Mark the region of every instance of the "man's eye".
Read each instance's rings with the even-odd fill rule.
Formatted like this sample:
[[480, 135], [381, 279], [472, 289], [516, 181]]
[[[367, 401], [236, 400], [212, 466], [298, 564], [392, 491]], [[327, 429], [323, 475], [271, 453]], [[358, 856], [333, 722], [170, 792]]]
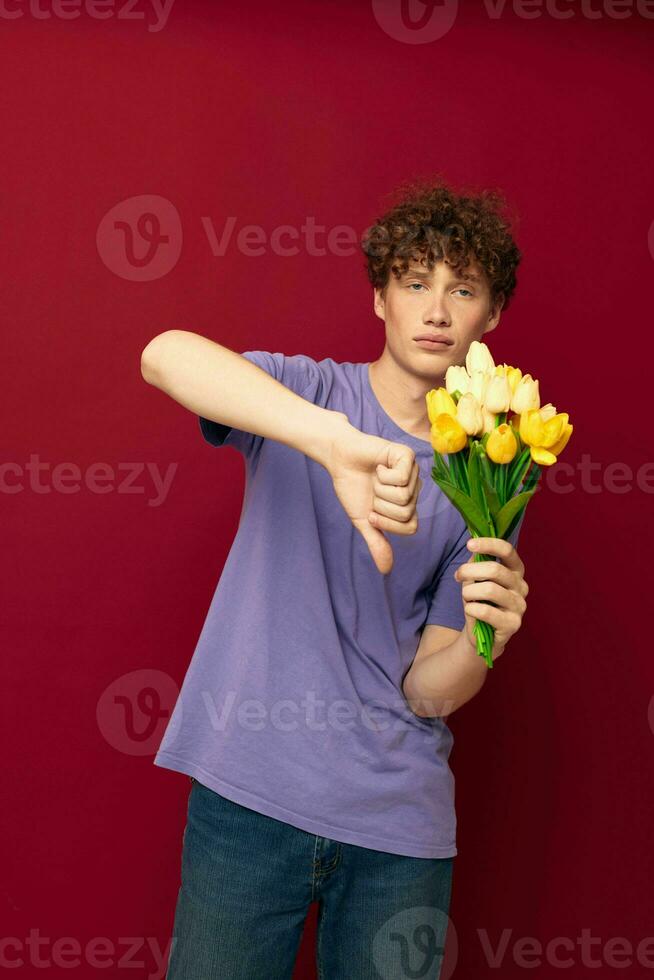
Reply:
[[471, 296], [473, 295], [471, 291], [463, 287], [461, 287], [455, 291], [467, 293], [470, 297]]
[[419, 283], [413, 283], [409, 284], [409, 289], [411, 289], [412, 286], [418, 286], [422, 288], [425, 288], [423, 284]]

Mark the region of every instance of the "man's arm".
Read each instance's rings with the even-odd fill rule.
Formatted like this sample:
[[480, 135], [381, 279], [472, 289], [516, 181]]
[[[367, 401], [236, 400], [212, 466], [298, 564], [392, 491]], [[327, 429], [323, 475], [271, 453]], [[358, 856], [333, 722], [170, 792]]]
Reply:
[[488, 670], [483, 658], [478, 655], [476, 648], [469, 643], [465, 627], [460, 631], [444, 626], [429, 624], [423, 630], [417, 652], [409, 670], [405, 676], [402, 687], [405, 696], [413, 712], [420, 717], [445, 717], [476, 695], [484, 684]]
[[350, 423], [345, 413], [322, 408], [293, 391], [242, 355], [197, 334], [180, 330], [171, 330], [156, 336], [141, 353], [141, 371], [144, 379], [199, 416], [241, 430], [288, 445], [324, 466], [331, 476], [337, 498], [354, 526], [364, 539], [379, 573], [388, 574], [393, 566], [392, 547], [383, 532], [410, 536], [417, 531], [416, 501], [422, 484], [414, 452], [410, 447], [362, 432]]
[[[465, 621], [462, 631], [431, 624], [425, 627], [416, 656], [403, 682], [403, 690], [415, 714], [426, 717], [448, 715], [476, 694], [484, 683], [488, 668], [483, 657], [477, 653], [474, 632], [475, 618], [482, 619], [494, 628], [494, 639], [491, 654], [493, 661], [502, 655], [509, 640], [520, 629], [527, 604], [528, 585], [524, 578], [525, 567], [511, 539], [517, 540], [519, 530], [517, 526], [508, 540], [492, 537], [479, 537], [467, 541], [466, 546], [471, 552], [470, 560], [457, 568], [453, 578], [461, 582]], [[475, 551], [496, 556], [498, 561], [473, 562]], [[428, 632], [435, 627], [438, 633]]]
[[322, 465], [326, 465], [333, 443], [353, 429], [344, 413], [322, 408], [303, 398], [238, 353], [198, 334], [182, 330], [169, 330], [153, 338], [143, 351], [141, 357], [141, 372], [145, 381], [163, 391], [196, 415], [277, 441], [299, 450]]

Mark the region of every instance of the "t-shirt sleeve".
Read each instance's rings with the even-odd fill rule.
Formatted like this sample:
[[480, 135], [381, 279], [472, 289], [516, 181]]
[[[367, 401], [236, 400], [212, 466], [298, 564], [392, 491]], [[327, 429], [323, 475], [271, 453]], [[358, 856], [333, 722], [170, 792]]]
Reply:
[[[462, 583], [453, 578], [458, 566], [467, 562], [471, 556], [466, 544], [471, 536], [466, 526], [456, 543], [444, 565], [439, 571], [424, 625], [440, 625], [459, 630], [464, 629], [465, 619], [462, 592]], [[508, 540], [517, 548], [521, 529], [526, 513], [525, 509]]]
[[[248, 350], [241, 355], [265, 371], [285, 386], [299, 395], [303, 394], [319, 374], [319, 367], [313, 359], [304, 354], [288, 355], [278, 352], [273, 353], [260, 350]], [[209, 444], [216, 447], [232, 446], [248, 458], [254, 457], [259, 452], [264, 437], [249, 432], [198, 416], [201, 433]]]

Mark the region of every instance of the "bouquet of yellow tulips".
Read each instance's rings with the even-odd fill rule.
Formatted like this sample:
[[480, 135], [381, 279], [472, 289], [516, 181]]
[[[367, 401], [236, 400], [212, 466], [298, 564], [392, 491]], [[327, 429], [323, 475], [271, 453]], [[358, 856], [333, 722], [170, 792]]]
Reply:
[[[558, 413], [551, 402], [541, 407], [538, 379], [506, 364], [496, 366], [488, 348], [483, 342], [473, 341], [467, 354], [465, 367], [452, 365], [445, 371], [446, 388], [431, 389], [426, 396], [434, 454], [433, 479], [462, 515], [472, 536], [509, 538], [534, 492], [543, 466], [552, 465], [569, 440], [573, 429], [567, 413]], [[474, 630], [478, 652], [490, 669], [493, 665], [492, 652], [495, 629], [484, 621], [476, 620]], [[475, 554], [473, 561], [494, 560], [494, 556]]]

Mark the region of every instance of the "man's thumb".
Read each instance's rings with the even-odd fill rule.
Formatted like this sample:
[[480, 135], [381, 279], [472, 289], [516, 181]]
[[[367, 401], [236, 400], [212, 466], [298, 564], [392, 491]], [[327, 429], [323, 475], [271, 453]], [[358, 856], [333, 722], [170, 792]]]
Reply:
[[384, 575], [389, 573], [393, 566], [393, 556], [392, 547], [382, 532], [378, 529], [373, 527], [367, 520], [355, 522], [355, 527], [362, 535], [378, 570]]

